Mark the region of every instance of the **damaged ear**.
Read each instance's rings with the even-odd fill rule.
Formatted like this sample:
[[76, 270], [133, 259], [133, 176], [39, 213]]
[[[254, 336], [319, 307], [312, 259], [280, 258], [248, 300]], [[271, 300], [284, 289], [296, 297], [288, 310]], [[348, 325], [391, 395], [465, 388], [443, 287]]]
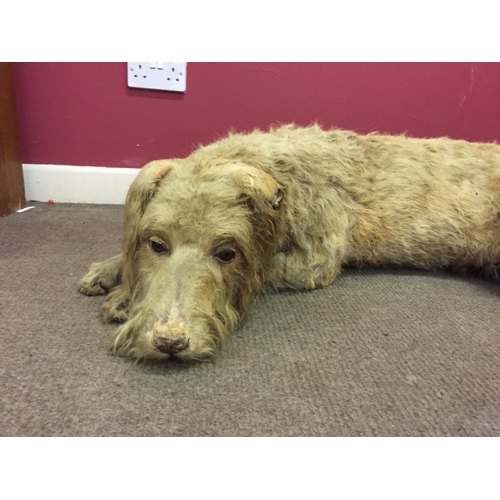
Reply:
[[284, 195], [283, 188], [270, 174], [251, 166], [238, 164], [231, 165], [231, 166], [231, 174], [236, 184], [239, 186], [243, 193], [253, 198], [268, 202], [276, 211], [279, 207]]
[[283, 191], [281, 188], [277, 188], [277, 189], [273, 197], [270, 201], [272, 206], [274, 209], [278, 209], [281, 201], [283, 198]]

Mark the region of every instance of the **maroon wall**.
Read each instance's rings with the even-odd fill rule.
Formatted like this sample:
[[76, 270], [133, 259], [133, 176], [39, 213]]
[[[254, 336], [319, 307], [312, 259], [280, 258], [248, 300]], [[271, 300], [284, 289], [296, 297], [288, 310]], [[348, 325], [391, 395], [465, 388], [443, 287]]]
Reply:
[[241, 131], [276, 123], [295, 122], [303, 126], [315, 121], [327, 127], [335, 126], [364, 133], [374, 131], [423, 137], [446, 136], [474, 141], [500, 140], [500, 63], [187, 63], [187, 92], [183, 94], [127, 88], [125, 63], [14, 63], [14, 73], [23, 163], [138, 167], [153, 159], [188, 155], [198, 143], [210, 142], [232, 128]]

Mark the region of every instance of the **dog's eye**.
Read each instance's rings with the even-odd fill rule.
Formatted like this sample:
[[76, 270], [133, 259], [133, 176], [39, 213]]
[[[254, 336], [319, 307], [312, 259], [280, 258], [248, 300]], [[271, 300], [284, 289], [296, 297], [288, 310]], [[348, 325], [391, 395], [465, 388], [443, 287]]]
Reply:
[[215, 258], [221, 262], [221, 263], [226, 264], [230, 263], [235, 259], [236, 255], [236, 251], [231, 249], [225, 249], [220, 251], [215, 254]]
[[168, 252], [168, 247], [162, 242], [154, 239], [150, 239], [149, 241], [149, 245], [150, 247], [153, 251], [154, 252], [158, 254], [164, 254]]

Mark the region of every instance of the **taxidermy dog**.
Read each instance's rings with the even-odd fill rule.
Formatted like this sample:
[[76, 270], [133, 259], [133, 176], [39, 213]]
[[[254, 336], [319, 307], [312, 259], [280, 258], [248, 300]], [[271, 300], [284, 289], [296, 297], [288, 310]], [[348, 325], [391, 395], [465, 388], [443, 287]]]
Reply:
[[375, 134], [363, 135], [341, 130], [324, 130], [317, 125], [304, 128], [288, 125], [265, 132], [257, 130], [247, 134], [233, 133], [210, 145], [201, 147], [185, 158], [154, 161], [141, 168], [126, 197], [122, 253], [106, 261], [93, 264], [79, 285], [81, 292], [89, 295], [109, 293], [102, 309], [103, 320], [123, 323], [112, 337], [111, 348], [116, 354], [138, 358], [166, 359], [170, 357], [205, 360], [214, 358], [217, 345], [228, 338], [242, 320], [250, 299], [267, 283], [280, 287], [307, 289], [330, 286], [345, 265], [404, 265], [428, 269], [449, 266], [478, 268], [497, 279], [500, 259], [500, 145], [473, 143], [445, 138], [423, 139]]

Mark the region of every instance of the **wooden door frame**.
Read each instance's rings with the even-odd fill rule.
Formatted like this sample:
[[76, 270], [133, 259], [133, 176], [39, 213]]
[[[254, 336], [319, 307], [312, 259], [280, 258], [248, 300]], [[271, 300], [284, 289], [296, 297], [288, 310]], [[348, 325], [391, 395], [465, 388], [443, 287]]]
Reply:
[[15, 109], [14, 93], [11, 63], [0, 62], [0, 217], [8, 215], [26, 206], [25, 192], [20, 150], [17, 119]]

